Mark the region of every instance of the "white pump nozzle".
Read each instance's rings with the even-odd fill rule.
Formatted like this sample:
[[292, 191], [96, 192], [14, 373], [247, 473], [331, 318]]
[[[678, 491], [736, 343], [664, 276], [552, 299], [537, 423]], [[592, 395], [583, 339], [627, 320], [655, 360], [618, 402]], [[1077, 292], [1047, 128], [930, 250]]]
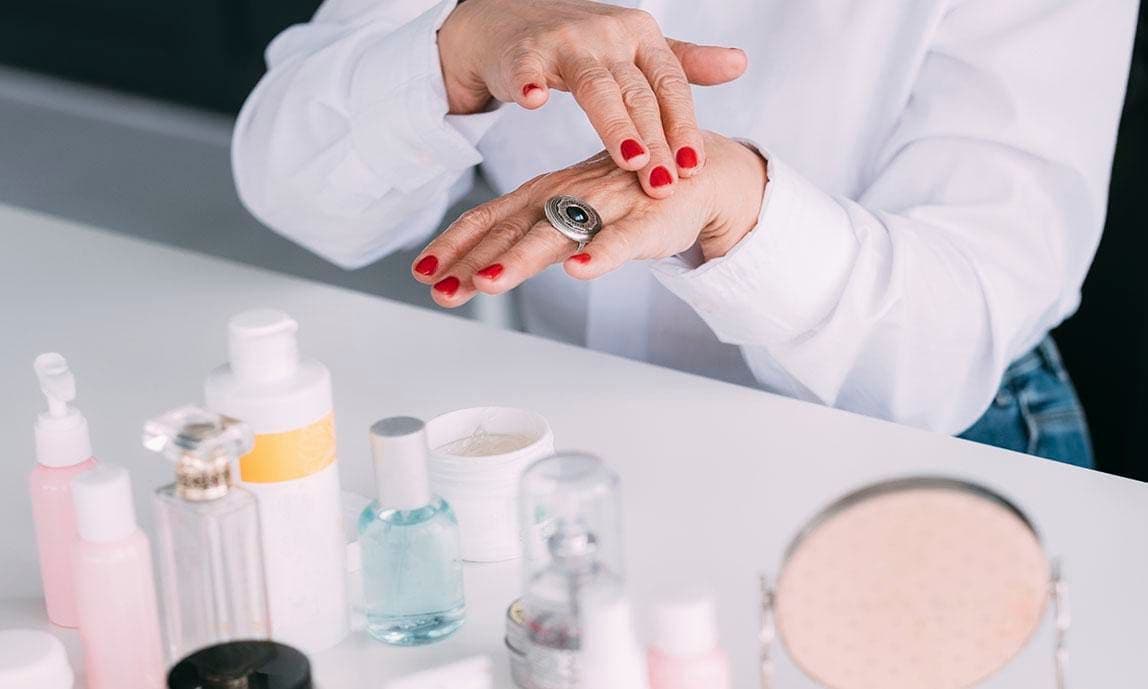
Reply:
[[53, 352], [39, 355], [34, 362], [34, 368], [38, 377], [42, 391], [48, 402], [50, 416], [58, 418], [66, 416], [68, 412], [68, 403], [72, 402], [76, 396], [75, 378], [69, 368], [66, 360], [62, 355]]
[[48, 411], [40, 414], [35, 425], [37, 460], [40, 464], [51, 467], [62, 467], [74, 465], [84, 461], [92, 455], [87, 422], [83, 415], [69, 405], [76, 397], [75, 378], [63, 356], [55, 352], [40, 354], [34, 361], [34, 368], [42, 391], [48, 402]]

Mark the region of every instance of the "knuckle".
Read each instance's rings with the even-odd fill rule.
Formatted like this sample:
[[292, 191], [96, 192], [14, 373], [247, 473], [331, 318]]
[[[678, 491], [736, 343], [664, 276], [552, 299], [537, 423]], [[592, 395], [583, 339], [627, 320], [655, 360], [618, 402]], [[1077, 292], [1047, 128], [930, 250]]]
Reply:
[[659, 69], [652, 79], [651, 83], [655, 91], [662, 97], [672, 98], [677, 94], [686, 93], [688, 98], [689, 88], [689, 84], [681, 70], [664, 68], [665, 69]]
[[522, 234], [519, 226], [511, 222], [501, 222], [494, 225], [488, 233], [488, 238], [492, 241], [499, 245], [507, 245], [511, 244], [519, 238]]
[[474, 230], [487, 226], [493, 221], [493, 211], [489, 205], [484, 204], [470, 209], [464, 212], [459, 218], [456, 223], [456, 227], [461, 229]]
[[658, 109], [658, 103], [653, 93], [650, 88], [644, 85], [635, 84], [626, 86], [622, 90], [622, 101], [630, 112], [638, 111], [648, 114], [657, 113]]
[[623, 20], [628, 26], [644, 31], [659, 28], [657, 21], [650, 12], [639, 8], [628, 8], [619, 13]]
[[687, 141], [696, 139], [697, 130], [692, 122], [680, 122], [666, 128], [666, 135], [668, 139], [678, 141]]

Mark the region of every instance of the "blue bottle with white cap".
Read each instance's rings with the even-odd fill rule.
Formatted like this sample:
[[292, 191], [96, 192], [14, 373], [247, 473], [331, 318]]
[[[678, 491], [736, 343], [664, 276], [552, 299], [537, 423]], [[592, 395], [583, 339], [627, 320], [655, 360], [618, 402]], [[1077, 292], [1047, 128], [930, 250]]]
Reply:
[[455, 516], [446, 502], [430, 492], [427, 468], [428, 451], [424, 422], [408, 417], [392, 417], [375, 423], [369, 430], [379, 497], [362, 512], [359, 525], [367, 630], [374, 638], [395, 645], [421, 645], [444, 638], [462, 626], [465, 616], [460, 534]]

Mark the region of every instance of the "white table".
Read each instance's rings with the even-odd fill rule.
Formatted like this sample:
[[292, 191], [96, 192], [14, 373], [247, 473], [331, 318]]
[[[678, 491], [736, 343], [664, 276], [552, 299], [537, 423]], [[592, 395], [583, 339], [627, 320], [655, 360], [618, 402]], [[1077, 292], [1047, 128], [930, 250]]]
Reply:
[[[333, 370], [343, 487], [371, 491], [367, 428], [375, 419], [399, 413], [429, 417], [454, 408], [490, 404], [521, 406], [540, 412], [552, 422], [559, 447], [588, 449], [607, 459], [623, 476], [629, 568], [638, 605], [683, 582], [703, 582], [717, 589], [724, 641], [733, 656], [737, 689], [755, 687], [757, 572], [777, 569], [784, 546], [806, 518], [837, 495], [866, 482], [893, 475], [934, 472], [969, 478], [1003, 490], [1034, 516], [1052, 552], [1063, 556], [1072, 588], [1071, 677], [1078, 688], [1144, 687], [1144, 655], [1148, 648], [1148, 485], [1015, 454], [513, 333], [343, 290], [137, 241], [16, 209], [0, 207], [0, 416], [6, 457], [0, 464], [0, 627], [47, 626], [42, 609], [24, 474], [33, 463], [31, 423], [41, 403], [30, 363], [41, 350], [65, 353], [78, 376], [80, 405], [89, 418], [98, 457], [132, 469], [141, 520], [150, 527], [148, 492], [170, 479], [170, 467], [138, 444], [142, 420], [177, 404], [199, 400], [203, 375], [225, 357], [225, 321], [231, 313], [257, 305], [284, 308], [301, 322], [302, 347]], [[313, 659], [320, 689], [380, 689], [388, 679], [432, 665], [484, 652], [494, 658], [499, 689], [511, 687], [502, 646], [504, 610], [518, 592], [518, 566], [514, 563], [467, 568], [469, 619], [463, 631], [446, 642], [417, 650], [392, 650], [359, 634]], [[1050, 635], [1047, 626], [1016, 662], [986, 687], [1051, 687]], [[814, 686], [783, 658], [779, 670], [780, 687]], [[74, 662], [80, 661], [74, 632], [53, 630], [68, 643]]]

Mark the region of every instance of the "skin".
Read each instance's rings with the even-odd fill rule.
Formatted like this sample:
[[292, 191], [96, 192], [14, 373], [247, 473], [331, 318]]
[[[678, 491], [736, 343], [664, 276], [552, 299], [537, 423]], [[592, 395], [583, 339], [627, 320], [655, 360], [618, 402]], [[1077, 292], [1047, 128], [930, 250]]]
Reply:
[[[654, 199], [670, 197], [679, 179], [696, 175], [707, 164], [706, 142], [696, 123], [690, 84], [716, 85], [738, 78], [746, 69], [746, 55], [739, 49], [696, 45], [666, 38], [648, 12], [584, 0], [465, 0], [452, 11], [438, 33], [438, 45], [450, 111], [459, 115], [483, 111], [493, 99], [536, 110], [548, 101], [550, 88], [571, 92], [601, 138], [616, 167], [637, 173], [643, 191]], [[651, 176], [664, 184], [651, 184]]]
[[[686, 251], [697, 242], [706, 261], [722, 257], [755, 227], [768, 178], [766, 162], [755, 150], [713, 132], [701, 133], [711, 155], [707, 174], [682, 180], [676, 193], [666, 200], [651, 199], [631, 172], [619, 168], [606, 151], [571, 167], [534, 178], [512, 192], [467, 211], [428, 246], [412, 265], [412, 276], [431, 287], [432, 298], [442, 307], [453, 308], [466, 303], [478, 292], [500, 295], [555, 263], [562, 263], [569, 276], [588, 281], [618, 268], [627, 261], [664, 258]], [[602, 215], [603, 229], [579, 254], [576, 243], [557, 232], [545, 218], [542, 209], [547, 198], [565, 193], [584, 199]], [[428, 276], [414, 268], [428, 256], [435, 256], [439, 267]]]

